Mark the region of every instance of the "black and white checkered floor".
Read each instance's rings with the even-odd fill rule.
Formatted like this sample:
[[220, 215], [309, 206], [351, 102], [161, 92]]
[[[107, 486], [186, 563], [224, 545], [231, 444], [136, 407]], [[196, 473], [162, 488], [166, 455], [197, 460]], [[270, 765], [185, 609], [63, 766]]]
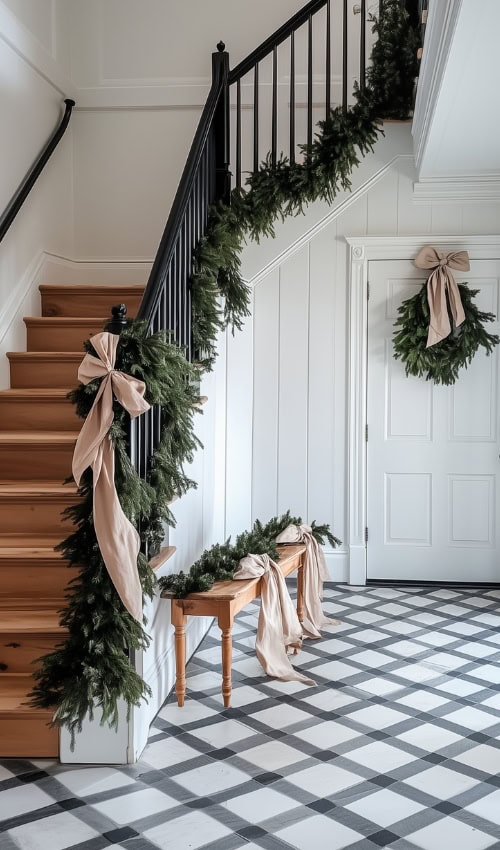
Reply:
[[159, 714], [141, 763], [127, 768], [67, 768], [52, 762], [5, 761], [0, 764], [0, 850], [49, 850], [119, 848], [130, 850], [237, 850], [288, 850], [374, 850], [383, 846], [401, 850], [482, 850], [500, 847], [500, 590], [467, 591], [430, 589], [354, 588], [334, 586], [325, 591], [325, 610], [339, 615], [343, 623], [319, 642], [309, 642], [296, 661], [318, 682], [314, 688], [265, 678], [253, 652], [258, 607], [250, 606], [238, 618], [234, 633], [233, 708], [221, 711], [220, 646], [215, 626], [189, 666], [189, 700], [181, 710], [172, 698]]

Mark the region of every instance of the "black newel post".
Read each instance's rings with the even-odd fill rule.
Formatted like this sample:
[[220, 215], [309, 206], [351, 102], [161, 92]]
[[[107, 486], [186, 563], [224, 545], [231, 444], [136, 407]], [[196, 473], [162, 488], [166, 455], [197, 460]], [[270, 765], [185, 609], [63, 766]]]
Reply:
[[215, 152], [216, 180], [216, 199], [229, 204], [231, 189], [231, 174], [229, 169], [230, 161], [230, 99], [228, 79], [229, 69], [229, 55], [225, 48], [225, 44], [221, 41], [217, 46], [217, 52], [212, 54], [212, 73], [213, 81], [219, 80], [222, 84], [222, 91], [214, 118]]
[[106, 325], [106, 330], [111, 333], [118, 335], [120, 335], [122, 331], [127, 325], [127, 320], [126, 316], [127, 312], [127, 308], [125, 304], [120, 304], [112, 307], [111, 311], [112, 317]]

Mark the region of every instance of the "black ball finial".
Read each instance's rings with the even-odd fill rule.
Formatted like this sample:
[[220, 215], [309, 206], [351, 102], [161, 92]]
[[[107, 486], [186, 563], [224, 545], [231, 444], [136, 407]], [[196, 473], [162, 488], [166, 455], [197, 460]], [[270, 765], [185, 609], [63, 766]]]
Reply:
[[127, 308], [125, 304], [120, 304], [112, 307], [111, 310], [112, 317], [105, 328], [110, 332], [119, 335], [123, 329], [127, 326]]
[[224, 52], [225, 50], [225, 43], [221, 40], [217, 45], [217, 50], [220, 52]]

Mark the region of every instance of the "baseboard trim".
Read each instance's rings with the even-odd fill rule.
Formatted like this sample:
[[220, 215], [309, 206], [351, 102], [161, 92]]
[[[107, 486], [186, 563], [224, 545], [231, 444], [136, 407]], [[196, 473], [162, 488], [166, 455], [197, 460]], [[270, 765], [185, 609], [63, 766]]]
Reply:
[[500, 589], [500, 582], [475, 582], [453, 581], [439, 581], [429, 580], [425, 581], [405, 580], [381, 579], [366, 579], [366, 586], [397, 587], [425, 587], [454, 588], [475, 589], [473, 588], [483, 589], [487, 588]]
[[21, 309], [25, 299], [33, 287], [38, 285], [41, 281], [45, 259], [45, 252], [39, 252], [33, 259], [22, 276], [17, 286], [12, 289], [10, 296], [4, 304], [0, 312], [0, 344], [11, 327]]

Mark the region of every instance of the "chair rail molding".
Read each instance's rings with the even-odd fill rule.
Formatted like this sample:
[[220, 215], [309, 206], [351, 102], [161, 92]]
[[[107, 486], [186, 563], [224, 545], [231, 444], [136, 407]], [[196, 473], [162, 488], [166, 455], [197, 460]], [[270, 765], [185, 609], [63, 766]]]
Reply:
[[470, 177], [462, 176], [456, 178], [436, 179], [432, 178], [422, 179], [414, 183], [413, 190], [413, 201], [417, 204], [452, 203], [456, 202], [461, 203], [471, 202], [475, 203], [500, 202], [500, 174], [484, 175], [484, 179], [478, 179], [477, 175], [471, 175]]
[[420, 249], [429, 243], [441, 250], [467, 250], [471, 260], [500, 258], [500, 235], [490, 236], [452, 236], [428, 234], [411, 236], [345, 237], [349, 254], [349, 291], [348, 318], [349, 338], [348, 361], [348, 471], [347, 492], [348, 534], [347, 545], [349, 556], [348, 571], [349, 583], [355, 585], [365, 585], [367, 572], [367, 544], [365, 540], [365, 530], [367, 522], [367, 444], [366, 437], [367, 415], [367, 344], [368, 322], [368, 264], [374, 260], [412, 260]]

